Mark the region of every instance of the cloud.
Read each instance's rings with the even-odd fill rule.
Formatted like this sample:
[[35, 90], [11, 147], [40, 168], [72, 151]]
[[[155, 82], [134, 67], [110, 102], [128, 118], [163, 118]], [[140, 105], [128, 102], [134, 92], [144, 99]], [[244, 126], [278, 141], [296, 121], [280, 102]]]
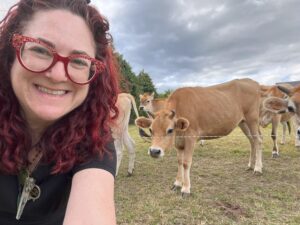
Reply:
[[[300, 33], [299, 25], [300, 21], [298, 14], [300, 10], [300, 2], [296, 0], [248, 0], [240, 1], [226, 0], [222, 1], [188, 0], [164, 0], [126, 1], [117, 0], [113, 2], [119, 6], [120, 12], [114, 12], [111, 18], [112, 24], [116, 29], [112, 30], [117, 49], [132, 66], [133, 70], [137, 73], [143, 69], [150, 74], [156, 86], [161, 91], [189, 85], [201, 85], [205, 86], [227, 81], [235, 78], [250, 77], [262, 83], [271, 84], [282, 81], [298, 80], [300, 75], [298, 66], [300, 45], [299, 39]], [[107, 2], [101, 1], [100, 5], [104, 6]]]
[[[206, 86], [224, 82], [235, 78], [248, 77], [265, 84], [273, 84], [277, 82], [300, 80], [300, 71], [298, 66], [300, 59], [300, 19], [299, 14], [300, 4], [298, 0], [188, 0], [115, 0], [111, 1], [97, 0], [91, 1], [109, 20], [114, 42], [116, 48], [132, 66], [134, 72], [139, 73], [142, 69], [149, 74], [159, 92], [180, 87], [197, 85]], [[13, 2], [13, 0], [2, 0], [0, 6]]]

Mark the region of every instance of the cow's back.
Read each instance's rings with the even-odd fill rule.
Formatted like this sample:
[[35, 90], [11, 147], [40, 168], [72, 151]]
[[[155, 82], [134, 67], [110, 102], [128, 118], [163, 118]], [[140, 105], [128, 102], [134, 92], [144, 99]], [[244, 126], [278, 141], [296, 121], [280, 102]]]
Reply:
[[119, 111], [119, 114], [117, 118], [112, 122], [111, 127], [111, 128], [113, 132], [113, 136], [122, 136], [122, 133], [126, 131], [128, 129], [128, 125], [130, 117], [131, 109], [131, 101], [128, 93], [120, 93], [117, 100], [116, 105]]
[[237, 126], [241, 121], [245, 119], [245, 115], [250, 112], [259, 115], [260, 91], [260, 87], [258, 83], [250, 79], [238, 79], [225, 83], [207, 87], [192, 87], [180, 88], [174, 91], [167, 100], [166, 107], [171, 110], [175, 110], [177, 117], [184, 117], [188, 119], [190, 123], [190, 127], [189, 130], [193, 133], [204, 135], [226, 135], [231, 132], [233, 128]]

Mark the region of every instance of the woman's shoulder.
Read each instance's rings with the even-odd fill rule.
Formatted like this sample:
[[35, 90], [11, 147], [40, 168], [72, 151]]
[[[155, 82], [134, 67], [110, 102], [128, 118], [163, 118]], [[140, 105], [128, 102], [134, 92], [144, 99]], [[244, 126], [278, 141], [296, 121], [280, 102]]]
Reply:
[[91, 156], [84, 162], [74, 166], [72, 170], [72, 175], [73, 175], [78, 172], [85, 169], [94, 168], [103, 169], [109, 172], [114, 176], [115, 176], [116, 168], [116, 154], [114, 145], [113, 140], [106, 145], [106, 150], [101, 158], [99, 155], [95, 155]]

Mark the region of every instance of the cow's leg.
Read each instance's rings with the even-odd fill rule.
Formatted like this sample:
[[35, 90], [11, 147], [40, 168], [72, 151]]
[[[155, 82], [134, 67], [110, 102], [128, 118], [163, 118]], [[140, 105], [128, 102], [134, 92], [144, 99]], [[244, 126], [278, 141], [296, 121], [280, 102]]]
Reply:
[[281, 123], [282, 125], [283, 130], [282, 137], [280, 144], [282, 144], [282, 145], [286, 143], [286, 134], [287, 126], [287, 122], [283, 122]]
[[128, 170], [128, 176], [131, 176], [133, 173], [135, 161], [135, 155], [136, 157], [135, 150], [135, 144], [133, 140], [127, 131], [126, 133], [125, 131], [123, 138], [124, 136], [124, 144], [128, 152], [129, 161]]
[[277, 132], [278, 128], [277, 130], [279, 123], [279, 118], [277, 117], [273, 117], [272, 122], [272, 126], [271, 137], [273, 141], [273, 144], [272, 157], [275, 158], [279, 157], [279, 150], [277, 142]]
[[120, 139], [119, 138], [115, 138], [114, 140], [114, 144], [116, 152], [117, 158], [116, 174], [117, 177], [119, 169], [121, 162], [123, 154], [122, 153], [123, 149], [122, 148], [122, 144]]
[[174, 191], [182, 188], [183, 180], [183, 159], [184, 151], [181, 149], [177, 149], [177, 155], [178, 165], [178, 169], [176, 179], [173, 185], [172, 190], [174, 190]]
[[183, 160], [183, 183], [181, 191], [183, 197], [188, 196], [190, 193], [191, 184], [190, 183], [190, 168], [191, 170], [193, 152], [195, 147], [196, 140], [195, 138], [187, 137], [185, 140], [185, 144]]
[[248, 126], [254, 143], [254, 150], [251, 151], [254, 152], [255, 152], [255, 162], [254, 173], [257, 174], [262, 174], [262, 166], [263, 168], [262, 161], [262, 141], [261, 136], [259, 131], [259, 127], [258, 120], [255, 120], [255, 119], [250, 122], [247, 123]]
[[300, 150], [300, 129], [299, 125], [300, 125], [296, 117], [297, 116], [293, 116], [290, 120], [292, 128], [293, 127], [292, 131], [294, 128], [295, 140], [295, 146], [297, 150]]
[[200, 140], [200, 145], [203, 146], [204, 146], [205, 141], [204, 140]]
[[254, 170], [255, 162], [255, 153], [254, 148], [255, 150], [254, 142], [253, 138], [249, 129], [249, 128], [245, 122], [241, 122], [239, 125], [239, 126], [248, 139], [250, 143], [251, 147], [250, 148], [250, 153], [248, 165], [248, 169], [250, 170]]

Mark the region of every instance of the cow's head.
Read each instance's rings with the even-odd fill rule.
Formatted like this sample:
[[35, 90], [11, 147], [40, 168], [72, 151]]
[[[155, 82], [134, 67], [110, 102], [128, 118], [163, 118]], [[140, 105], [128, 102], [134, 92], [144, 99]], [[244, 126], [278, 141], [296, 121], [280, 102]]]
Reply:
[[274, 110], [269, 110], [269, 109], [263, 106], [263, 104], [264, 100], [271, 97], [275, 97], [279, 98], [284, 99], [288, 98], [288, 95], [282, 91], [276, 86], [269, 86], [261, 85], [260, 87], [261, 91], [262, 103], [260, 109], [260, 124], [262, 127], [266, 127], [267, 125], [271, 123], [274, 116], [277, 112], [272, 111]]
[[140, 100], [140, 104], [139, 109], [147, 112], [151, 112], [153, 111], [152, 102], [153, 98], [154, 100], [154, 92], [150, 94], [148, 93], [144, 93], [143, 95], [139, 95]]
[[186, 131], [189, 126], [189, 121], [182, 117], [177, 118], [175, 111], [165, 109], [158, 112], [150, 118], [141, 117], [137, 118], [135, 122], [138, 127], [145, 128], [149, 128], [152, 135], [152, 141], [151, 146], [148, 151], [151, 156], [155, 158], [163, 157], [166, 150], [168, 150], [174, 145], [175, 141], [175, 135], [177, 131]]
[[284, 99], [275, 97], [270, 97], [266, 98], [263, 102], [263, 107], [268, 110], [275, 113], [283, 113], [288, 112], [295, 113], [297, 123], [299, 123], [300, 119], [300, 86], [290, 89], [280, 86], [278, 86], [279, 89], [288, 95], [288, 98]]

